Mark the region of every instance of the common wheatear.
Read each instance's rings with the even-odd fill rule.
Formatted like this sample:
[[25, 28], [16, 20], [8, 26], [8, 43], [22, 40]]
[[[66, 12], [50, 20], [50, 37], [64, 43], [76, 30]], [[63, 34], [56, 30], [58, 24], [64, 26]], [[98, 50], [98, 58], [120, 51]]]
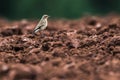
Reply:
[[33, 34], [37, 33], [39, 30], [43, 30], [46, 29], [46, 28], [48, 24], [48, 20], [47, 22], [48, 17], [51, 17], [47, 15], [43, 15], [41, 19], [35, 28], [33, 32]]

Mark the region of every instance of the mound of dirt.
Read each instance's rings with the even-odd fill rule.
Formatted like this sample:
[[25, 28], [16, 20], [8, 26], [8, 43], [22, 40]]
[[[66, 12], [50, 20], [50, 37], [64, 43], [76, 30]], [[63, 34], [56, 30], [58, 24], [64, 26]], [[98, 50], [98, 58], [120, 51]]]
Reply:
[[0, 80], [120, 80], [120, 16], [114, 16], [98, 17], [93, 16], [89, 17], [85, 17], [77, 20], [62, 20], [64, 19], [56, 20], [49, 20], [48, 28], [46, 30], [38, 32], [39, 33], [35, 36], [31, 34], [34, 28], [37, 23], [37, 21], [22, 20], [20, 21], [8, 21], [4, 19], [0, 19]]

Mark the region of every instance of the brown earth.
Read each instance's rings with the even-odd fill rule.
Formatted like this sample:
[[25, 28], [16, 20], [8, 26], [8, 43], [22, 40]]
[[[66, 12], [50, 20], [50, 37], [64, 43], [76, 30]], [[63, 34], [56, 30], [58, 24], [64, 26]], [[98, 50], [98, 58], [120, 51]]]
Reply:
[[62, 19], [58, 20], [49, 20], [49, 24], [47, 29], [38, 33], [36, 37], [31, 34], [34, 28], [37, 23], [37, 21], [22, 20], [20, 21], [9, 21], [4, 19], [0, 19], [0, 80], [120, 80], [120, 16], [115, 15], [117, 16], [96, 17], [94, 16], [90, 17], [90, 16], [86, 17], [76, 20], [66, 20]]

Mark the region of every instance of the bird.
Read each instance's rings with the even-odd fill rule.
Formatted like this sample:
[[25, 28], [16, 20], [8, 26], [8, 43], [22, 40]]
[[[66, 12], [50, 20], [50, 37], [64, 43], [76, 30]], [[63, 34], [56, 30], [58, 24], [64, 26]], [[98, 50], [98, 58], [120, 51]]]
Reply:
[[46, 15], [43, 15], [41, 19], [36, 26], [33, 31], [34, 36], [38, 31], [43, 30], [47, 28], [48, 23], [47, 19], [51, 16], [49, 16], [45, 14]]

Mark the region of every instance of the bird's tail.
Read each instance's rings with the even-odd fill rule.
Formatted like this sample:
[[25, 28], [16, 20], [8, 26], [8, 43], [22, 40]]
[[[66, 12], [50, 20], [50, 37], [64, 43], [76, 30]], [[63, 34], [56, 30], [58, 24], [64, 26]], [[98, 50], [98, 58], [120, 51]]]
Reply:
[[38, 27], [33, 30], [32, 34], [36, 35], [36, 33], [41, 29]]
[[35, 35], [36, 35], [35, 31], [32, 31], [32, 34]]

